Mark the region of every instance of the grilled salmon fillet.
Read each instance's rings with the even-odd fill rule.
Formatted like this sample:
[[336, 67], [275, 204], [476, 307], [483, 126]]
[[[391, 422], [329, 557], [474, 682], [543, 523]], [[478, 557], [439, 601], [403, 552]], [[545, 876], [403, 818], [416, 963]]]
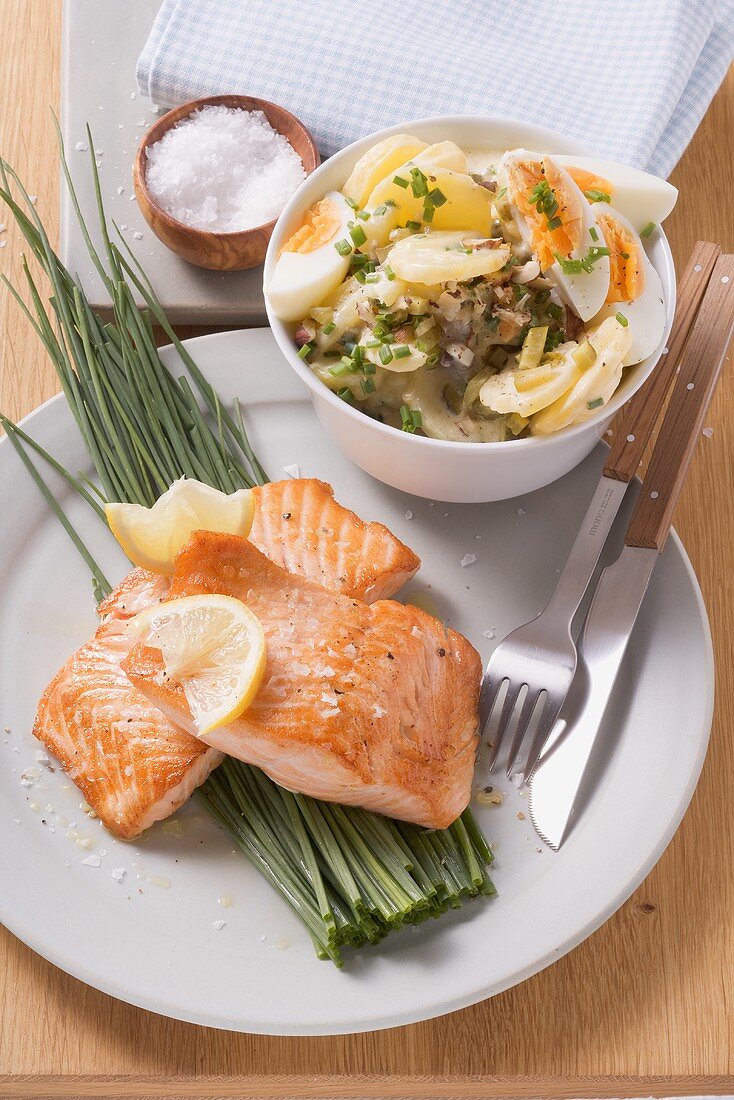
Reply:
[[249, 539], [269, 559], [289, 572], [306, 578], [333, 590], [353, 596], [368, 603], [391, 596], [416, 573], [421, 560], [381, 523], [364, 523], [358, 516], [335, 501], [332, 486], [316, 479], [290, 479], [264, 485], [253, 490], [255, 498], [255, 513]]
[[[40, 701], [33, 732], [58, 759], [107, 827], [117, 835], [129, 839], [176, 810], [219, 762], [222, 755], [164, 717], [130, 682], [119, 666], [131, 647], [125, 633], [125, 621], [167, 596], [170, 580], [136, 567], [98, 607], [102, 622], [95, 635], [68, 660], [46, 689]], [[255, 491], [256, 507], [253, 534], [260, 549], [286, 568], [344, 592], [366, 598], [393, 593], [417, 568], [420, 560], [381, 524], [366, 524], [334, 500], [331, 487], [321, 482], [301, 479], [265, 485]]]
[[[221, 761], [222, 755], [164, 717], [147, 698], [133, 687], [120, 666], [131, 647], [123, 622], [114, 618], [101, 625], [93, 638], [73, 654], [47, 687], [41, 699], [33, 732], [56, 758], [106, 826], [119, 837], [131, 838], [178, 809]], [[149, 585], [136, 592], [125, 579], [123, 599], [135, 598], [141, 611], [151, 591]]]
[[[200, 531], [179, 552], [169, 594], [171, 599], [199, 593], [219, 593], [241, 599], [260, 618], [266, 637], [267, 663], [264, 681], [252, 705], [238, 720], [205, 735], [213, 748], [260, 767], [281, 785], [321, 799], [350, 804], [434, 828], [447, 827], [468, 805], [477, 743], [481, 659], [467, 640], [417, 608], [382, 600], [371, 605], [328, 590], [271, 562], [246, 539]], [[167, 718], [191, 732], [196, 732], [181, 684], [167, 680], [160, 651], [138, 644], [122, 662], [131, 681]]]

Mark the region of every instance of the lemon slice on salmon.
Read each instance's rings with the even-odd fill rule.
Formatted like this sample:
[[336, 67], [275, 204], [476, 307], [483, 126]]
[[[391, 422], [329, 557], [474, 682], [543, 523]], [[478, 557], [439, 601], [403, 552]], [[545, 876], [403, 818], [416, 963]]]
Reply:
[[260, 621], [239, 599], [219, 594], [202, 594], [179, 598], [147, 609], [132, 620], [131, 629], [138, 640], [161, 651], [167, 678], [182, 685], [198, 734], [203, 735], [236, 719], [253, 701], [263, 678], [266, 660], [265, 638]]
[[244, 488], [228, 495], [196, 480], [181, 478], [172, 485], [151, 508], [129, 503], [109, 503], [105, 505], [105, 513], [110, 529], [128, 557], [134, 564], [159, 574], [170, 576], [173, 572], [175, 555], [195, 530], [204, 530], [247, 537], [254, 517], [254, 500], [250, 490]]

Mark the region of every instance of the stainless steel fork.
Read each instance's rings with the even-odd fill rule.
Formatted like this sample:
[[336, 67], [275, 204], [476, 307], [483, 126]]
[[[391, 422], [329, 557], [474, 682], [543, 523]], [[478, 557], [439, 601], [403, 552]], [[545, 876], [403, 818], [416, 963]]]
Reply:
[[507, 731], [523, 693], [507, 763], [508, 777], [515, 769], [520, 749], [534, 715], [537, 720], [537, 727], [523, 771], [530, 774], [553, 727], [576, 671], [576, 646], [571, 634], [572, 621], [591, 579], [602, 550], [628, 486], [628, 482], [609, 476], [602, 476], [550, 601], [536, 618], [512, 631], [496, 648], [487, 665], [480, 698], [480, 720], [484, 734], [504, 683], [509, 680], [490, 754], [490, 769], [494, 767]]
[[627, 405], [618, 426], [603, 473], [549, 603], [536, 618], [512, 631], [495, 649], [486, 668], [480, 696], [480, 727], [483, 738], [505, 681], [508, 685], [490, 752], [489, 768], [495, 767], [506, 734], [519, 707], [507, 763], [508, 777], [516, 768], [521, 748], [532, 721], [536, 728], [522, 771], [529, 778], [551, 733], [574, 676], [578, 657], [570, 627], [588, 586], [629, 483], [637, 471], [645, 447], [665, 399], [721, 247], [697, 241], [680, 283], [675, 319], [668, 347], [648, 382]]

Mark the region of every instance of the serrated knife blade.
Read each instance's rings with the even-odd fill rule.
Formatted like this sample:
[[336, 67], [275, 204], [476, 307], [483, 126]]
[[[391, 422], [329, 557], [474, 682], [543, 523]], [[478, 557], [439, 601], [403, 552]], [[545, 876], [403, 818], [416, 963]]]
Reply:
[[602, 571], [579, 642], [579, 682], [592, 686], [579, 699], [575, 699], [562, 711], [549, 744], [529, 783], [529, 815], [538, 835], [554, 850], [558, 850], [573, 826], [578, 797], [604, 715], [641, 605], [655, 564], [659, 556], [657, 549], [625, 546], [617, 560]]

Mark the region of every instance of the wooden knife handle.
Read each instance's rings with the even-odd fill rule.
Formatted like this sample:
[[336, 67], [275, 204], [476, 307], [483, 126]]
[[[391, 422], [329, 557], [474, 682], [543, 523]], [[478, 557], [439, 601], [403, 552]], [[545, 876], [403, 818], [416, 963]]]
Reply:
[[734, 255], [724, 255], [717, 260], [680, 363], [680, 369], [627, 532], [625, 541], [628, 546], [663, 549], [669, 533], [674, 510], [722, 368], [734, 330]]
[[675, 317], [668, 344], [668, 353], [661, 358], [647, 381], [621, 410], [614, 424], [614, 435], [603, 475], [628, 483], [636, 473], [680, 360], [694, 320], [721, 249], [717, 244], [699, 241], [695, 246], [679, 284]]

